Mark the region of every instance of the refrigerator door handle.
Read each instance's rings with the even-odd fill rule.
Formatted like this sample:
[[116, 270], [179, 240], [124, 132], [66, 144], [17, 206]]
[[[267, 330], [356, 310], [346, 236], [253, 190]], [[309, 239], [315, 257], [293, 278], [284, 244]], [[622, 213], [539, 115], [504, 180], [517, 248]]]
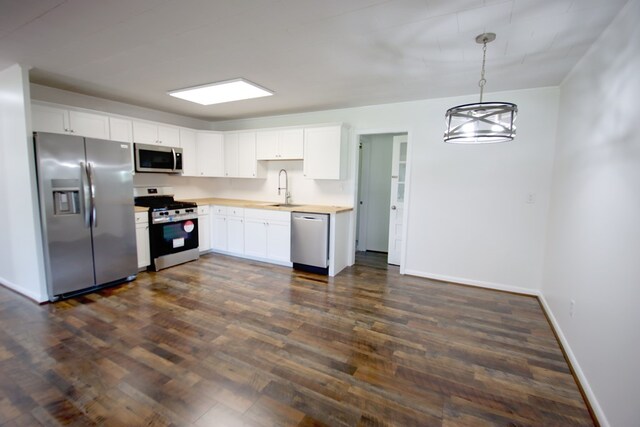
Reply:
[[93, 168], [90, 162], [87, 162], [87, 171], [89, 180], [90, 196], [91, 208], [90, 206], [91, 218], [92, 227], [97, 228], [98, 225], [97, 220], [97, 213], [95, 199], [96, 196], [94, 175], [93, 172]]
[[89, 179], [87, 167], [84, 162], [80, 161], [80, 168], [82, 191], [82, 207], [84, 219], [84, 223], [85, 227], [90, 228], [91, 226], [91, 203]]
[[173, 158], [173, 170], [175, 171], [177, 167], [177, 160], [176, 153], [174, 148], [171, 148], [171, 150]]

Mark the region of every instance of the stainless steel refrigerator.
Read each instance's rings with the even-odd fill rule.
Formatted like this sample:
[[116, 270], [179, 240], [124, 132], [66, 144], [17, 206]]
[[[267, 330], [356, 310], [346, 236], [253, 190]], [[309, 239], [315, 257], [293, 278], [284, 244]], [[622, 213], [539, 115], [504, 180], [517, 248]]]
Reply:
[[74, 136], [38, 132], [34, 134], [37, 174], [49, 299], [54, 300], [105, 285], [133, 279], [137, 272], [137, 253], [136, 248], [131, 153], [131, 144]]

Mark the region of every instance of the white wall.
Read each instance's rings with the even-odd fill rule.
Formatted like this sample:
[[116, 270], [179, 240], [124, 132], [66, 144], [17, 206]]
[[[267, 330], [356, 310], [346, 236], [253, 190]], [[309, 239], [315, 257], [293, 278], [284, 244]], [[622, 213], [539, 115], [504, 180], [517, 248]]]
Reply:
[[[560, 114], [550, 210], [543, 290], [544, 298], [577, 368], [602, 425], [625, 426], [638, 425], [640, 418], [640, 363], [640, 311], [637, 306], [640, 299], [640, 139], [638, 132], [640, 117], [640, 1], [634, 0], [626, 6], [561, 86]], [[574, 316], [570, 318], [569, 309], [572, 298], [575, 302]]]
[[27, 72], [18, 65], [14, 65], [0, 72], [0, 200], [2, 204], [0, 210], [0, 224], [2, 224], [2, 241], [0, 245], [0, 283], [40, 302], [47, 300], [42, 245], [35, 179], [35, 166], [33, 162], [33, 145], [31, 135], [29, 90]]
[[369, 160], [366, 193], [362, 195], [361, 199], [365, 200], [367, 204], [366, 232], [365, 241], [367, 250], [388, 252], [389, 211], [391, 191], [391, 171], [393, 144], [393, 134], [375, 134], [361, 137], [361, 143], [369, 145]]
[[[558, 91], [555, 87], [487, 94], [486, 99], [511, 101], [519, 104], [518, 135], [513, 143], [472, 147], [446, 144], [442, 142], [444, 115], [446, 109], [458, 104], [477, 101], [477, 95], [382, 105], [216, 123], [218, 130], [245, 129], [336, 122], [345, 122], [351, 126], [349, 173], [347, 179], [329, 185], [343, 197], [354, 201], [356, 149], [356, 134], [409, 131], [409, 168], [410, 178], [405, 272], [413, 274], [478, 285], [538, 294], [540, 288], [546, 220], [558, 107]], [[528, 193], [535, 193], [536, 203], [526, 203]]]

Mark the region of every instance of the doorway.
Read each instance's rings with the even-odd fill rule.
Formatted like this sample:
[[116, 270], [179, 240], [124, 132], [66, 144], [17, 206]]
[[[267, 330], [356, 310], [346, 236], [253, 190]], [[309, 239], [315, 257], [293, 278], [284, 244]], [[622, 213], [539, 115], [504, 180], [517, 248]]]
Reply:
[[399, 265], [402, 236], [403, 205], [406, 170], [407, 133], [359, 134], [359, 156], [356, 229], [356, 264], [367, 265], [380, 268], [386, 268], [388, 264]]

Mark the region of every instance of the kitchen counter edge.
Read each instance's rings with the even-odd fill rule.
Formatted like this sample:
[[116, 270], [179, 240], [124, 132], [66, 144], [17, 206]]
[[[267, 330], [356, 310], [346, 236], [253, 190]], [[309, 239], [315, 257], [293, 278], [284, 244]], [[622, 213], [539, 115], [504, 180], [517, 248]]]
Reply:
[[332, 206], [320, 205], [313, 205], [303, 204], [292, 206], [271, 206], [279, 202], [272, 202], [249, 200], [219, 198], [197, 198], [193, 199], [180, 199], [181, 201], [194, 202], [200, 206], [203, 205], [209, 205], [230, 206], [253, 209], [260, 209], [295, 212], [296, 211], [314, 213], [335, 213], [352, 211], [353, 207]]

